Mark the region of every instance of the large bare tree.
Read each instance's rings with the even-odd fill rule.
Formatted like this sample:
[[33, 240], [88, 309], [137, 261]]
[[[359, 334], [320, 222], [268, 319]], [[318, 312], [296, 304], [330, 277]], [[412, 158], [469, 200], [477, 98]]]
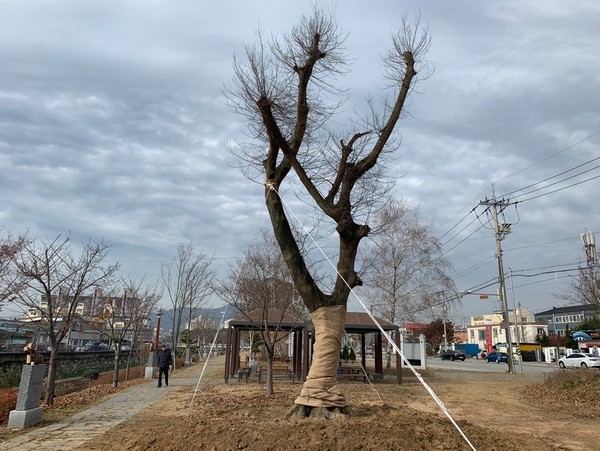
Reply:
[[51, 349], [49, 363], [45, 401], [50, 406], [53, 402], [59, 345], [69, 332], [77, 312], [77, 308], [86, 292], [93, 287], [104, 284], [113, 277], [119, 268], [119, 264], [102, 265], [111, 247], [103, 241], [98, 243], [89, 242], [83, 244], [79, 253], [72, 248], [69, 236], [59, 236], [52, 240], [36, 240], [26, 243], [22, 251], [13, 257], [13, 263], [16, 274], [26, 288], [18, 293], [17, 302], [25, 308], [25, 312], [31, 319], [36, 321], [38, 326], [49, 339]]
[[273, 382], [273, 364], [278, 346], [288, 338], [291, 329], [282, 327], [284, 321], [288, 327], [307, 322], [306, 311], [291, 279], [290, 274], [272, 234], [263, 231], [261, 239], [251, 244], [245, 253], [244, 258], [237, 261], [230, 271], [228, 278], [219, 291], [221, 297], [243, 315], [253, 326], [255, 330], [260, 333], [262, 343], [267, 359], [266, 394], [270, 395], [274, 393]]
[[[246, 118], [254, 145], [236, 147], [241, 161], [259, 170], [265, 181], [265, 200], [275, 235], [297, 290], [311, 314], [316, 340], [311, 368], [299, 396], [289, 414], [329, 416], [332, 410], [347, 411], [347, 401], [335, 377], [347, 303], [351, 288], [363, 284], [355, 268], [359, 242], [369, 234], [368, 215], [385, 190], [384, 168], [379, 162], [397, 148], [398, 142], [393, 133], [403, 114], [406, 101], [418, 78], [417, 72], [430, 45], [430, 37], [418, 18], [404, 18], [391, 37], [391, 47], [383, 59], [383, 72], [389, 88], [381, 103], [369, 102], [366, 115], [345, 130], [327, 130], [343, 120], [335, 116], [347, 93], [334, 87], [338, 79], [347, 69], [344, 51], [345, 33], [340, 30], [335, 20], [320, 7], [314, 6], [311, 14], [302, 18], [289, 34], [266, 41], [259, 32], [255, 46], [246, 46], [244, 58], [234, 57], [234, 83], [227, 91], [234, 108]], [[323, 286], [316, 281], [293, 233], [282, 196], [285, 181], [292, 172], [314, 204], [316, 214], [321, 214], [335, 230], [339, 241], [336, 271], [333, 285]]]

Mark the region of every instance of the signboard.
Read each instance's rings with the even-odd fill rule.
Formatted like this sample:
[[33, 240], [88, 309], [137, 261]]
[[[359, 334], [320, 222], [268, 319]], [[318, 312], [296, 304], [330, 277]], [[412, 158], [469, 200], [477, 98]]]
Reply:
[[492, 352], [492, 325], [490, 324], [486, 324], [485, 329], [485, 344], [486, 350], [488, 354]]

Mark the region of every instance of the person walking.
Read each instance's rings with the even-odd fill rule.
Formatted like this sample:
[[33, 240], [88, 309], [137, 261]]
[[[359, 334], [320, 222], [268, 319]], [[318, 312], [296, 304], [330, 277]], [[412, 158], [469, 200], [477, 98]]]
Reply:
[[169, 367], [173, 365], [173, 361], [170, 349], [167, 349], [166, 344], [162, 344], [158, 352], [158, 359], [157, 357], [158, 365], [158, 383], [157, 387], [162, 387], [162, 377], [164, 373], [165, 385], [168, 386], [168, 379]]

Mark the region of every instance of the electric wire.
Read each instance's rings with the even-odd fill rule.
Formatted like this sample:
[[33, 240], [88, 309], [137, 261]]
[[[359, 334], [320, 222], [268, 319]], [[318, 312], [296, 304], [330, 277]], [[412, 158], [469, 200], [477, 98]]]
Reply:
[[[572, 171], [586, 165], [599, 159], [600, 157], [597, 157], [593, 159], [576, 166], [547, 178], [524, 187], [504, 194], [499, 197], [503, 198], [508, 197], [513, 194], [535, 186]], [[600, 166], [596, 166], [592, 168], [580, 173], [570, 177], [571, 178], [575, 177], [584, 173], [590, 172], [591, 170], [596, 169]], [[562, 180], [568, 180], [568, 178]], [[545, 186], [551, 186], [550, 184]]]
[[[573, 148], [582, 143], [600, 134], [599, 130], [572, 144], [532, 164], [493, 182], [492, 185], [498, 182], [502, 181], [527, 170]], [[600, 159], [600, 156], [546, 179], [510, 192], [500, 197], [507, 197], [510, 195], [557, 177], [579, 168], [596, 160]], [[534, 199], [570, 188], [594, 179], [600, 177], [598, 176], [564, 187], [560, 189], [534, 196], [518, 201], [520, 203]], [[440, 237], [440, 240], [463, 222], [475, 209], [474, 208]], [[464, 242], [474, 234], [471, 234], [466, 238], [443, 254], [444, 255], [448, 253], [456, 247]], [[563, 182], [590, 171], [589, 170], [562, 180]], [[452, 237], [452, 239], [446, 241], [443, 246], [446, 245], [460, 233], [460, 232]], [[516, 196], [517, 198], [534, 192], [532, 191], [528, 193], [523, 193]], [[457, 215], [468, 206], [468, 204], [460, 210], [453, 216]], [[547, 186], [539, 189], [540, 190], [548, 187]], [[465, 230], [465, 226], [461, 231]], [[600, 166], [596, 166], [594, 169]], [[560, 181], [555, 183], [560, 183]]]
[[567, 147], [548, 156], [539, 161], [517, 171], [502, 178], [495, 181], [494, 183], [497, 183], [525, 171], [554, 157], [596, 136], [600, 134], [600, 130], [595, 132], [588, 136], [572, 144]]
[[[526, 195], [543, 190], [548, 188], [559, 184], [575, 178], [592, 171], [600, 167], [600, 165], [571, 176], [554, 182], [532, 190], [519, 194], [513, 197], [513, 200]], [[588, 180], [592, 180], [592, 178]], [[537, 182], [540, 183], [542, 182]]]
[[565, 187], [561, 188], [545, 193], [540, 194], [536, 196], [533, 196], [529, 198], [518, 201], [521, 203], [542, 197], [551, 194], [562, 191], [569, 188], [580, 185], [587, 182], [600, 178], [600, 175], [598, 175], [576, 183], [574, 183]]

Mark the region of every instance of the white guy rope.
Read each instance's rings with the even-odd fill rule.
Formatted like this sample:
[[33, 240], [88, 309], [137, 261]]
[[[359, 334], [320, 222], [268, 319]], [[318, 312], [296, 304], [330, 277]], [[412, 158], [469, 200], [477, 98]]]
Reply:
[[218, 334], [223, 324], [225, 316], [228, 307], [227, 303], [223, 312], [222, 311], [222, 316], [219, 325], [216, 330], [215, 334], [201, 373], [198, 379], [198, 381], [193, 395], [188, 408], [188, 415], [190, 414], [192, 406], [204, 375], [206, 369], [211, 355], [213, 354], [216, 343], [217, 337], [218, 339]]
[[280, 195], [278, 191], [271, 184], [270, 189], [275, 191], [282, 203], [301, 226], [308, 236], [337, 274], [350, 290], [350, 291], [374, 323], [379, 329], [393, 347], [396, 352], [402, 359], [405, 363], [407, 367], [411, 370], [443, 412], [454, 426], [472, 450], [476, 451], [476, 449], [453, 418], [450, 412], [441, 401], [430, 386], [426, 383], [422, 377], [410, 363], [389, 335], [378, 322], [360, 298], [339, 272], [336, 267], [312, 236], [311, 234]]
[[[365, 379], [368, 383], [371, 389], [376, 393], [378, 397], [380, 402], [383, 402], [382, 398], [379, 392], [368, 376], [365, 368], [362, 363], [362, 358], [359, 362], [362, 371]], [[353, 344], [345, 330], [344, 329], [344, 334], [346, 338], [347, 342], [351, 343], [350, 344], [351, 349], [355, 352]]]
[[[198, 379], [198, 381], [188, 408], [188, 415], [190, 414], [192, 406], [201, 383], [206, 369], [211, 356], [214, 350], [218, 336], [219, 331], [223, 325], [226, 312], [229, 306], [229, 303], [226, 303], [219, 325], [217, 328], [208, 354], [201, 373]], [[265, 202], [255, 225], [254, 231], [251, 238], [253, 239], [256, 235], [260, 221], [266, 207], [266, 203]], [[241, 269], [237, 275], [234, 286], [237, 286], [238, 281], [241, 275]], [[242, 264], [242, 268], [245, 262], [245, 260]], [[269, 195], [270, 191], [266, 194]]]

